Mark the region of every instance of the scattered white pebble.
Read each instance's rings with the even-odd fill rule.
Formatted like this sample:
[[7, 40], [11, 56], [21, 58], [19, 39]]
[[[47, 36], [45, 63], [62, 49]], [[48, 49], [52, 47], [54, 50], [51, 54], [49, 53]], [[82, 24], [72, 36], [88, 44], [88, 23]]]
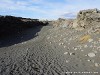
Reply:
[[58, 40], [61, 41], [61, 40], [62, 39]]
[[64, 45], [64, 43], [59, 43], [59, 45]]
[[84, 44], [84, 48], [87, 48], [89, 46], [85, 45]]
[[13, 44], [16, 45], [18, 44]]
[[73, 39], [71, 38], [68, 40], [71, 41]]
[[50, 39], [50, 37], [47, 37], [47, 39]]
[[26, 49], [29, 50], [29, 48]]
[[70, 60], [66, 60], [66, 63], [70, 62], [68, 61]]
[[91, 57], [95, 57], [95, 53], [88, 53], [88, 56]]
[[87, 40], [90, 42], [91, 42], [94, 40], [92, 39]]
[[86, 60], [90, 62], [92, 60]]
[[58, 44], [61, 45], [61, 43]]
[[77, 48], [74, 48], [74, 50], [77, 50]]
[[69, 54], [72, 55], [72, 53]]
[[61, 45], [64, 45], [64, 43], [61, 43]]
[[70, 55], [75, 55], [75, 53], [70, 53]]
[[26, 44], [26, 42], [22, 42], [22, 44]]
[[51, 41], [50, 44], [52, 43]]
[[67, 52], [64, 53], [65, 55], [69, 53]]
[[87, 56], [86, 54], [85, 56]]
[[99, 64], [97, 63], [94, 64], [96, 65], [94, 66], [99, 67]]

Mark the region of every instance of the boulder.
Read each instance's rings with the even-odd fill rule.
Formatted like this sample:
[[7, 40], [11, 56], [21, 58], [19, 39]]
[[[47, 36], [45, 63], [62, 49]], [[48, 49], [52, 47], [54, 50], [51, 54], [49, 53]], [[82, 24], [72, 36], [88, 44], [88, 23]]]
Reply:
[[89, 9], [87, 10], [81, 10], [77, 15], [77, 19], [74, 21], [73, 26], [74, 28], [79, 27], [86, 28], [91, 26], [94, 25], [95, 22], [100, 22], [100, 10], [96, 9]]

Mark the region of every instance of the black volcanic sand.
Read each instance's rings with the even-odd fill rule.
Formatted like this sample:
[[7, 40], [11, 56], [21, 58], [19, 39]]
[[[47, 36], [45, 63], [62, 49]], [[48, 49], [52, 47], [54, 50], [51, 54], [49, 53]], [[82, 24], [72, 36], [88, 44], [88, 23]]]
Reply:
[[[91, 40], [84, 43], [80, 43], [78, 40], [80, 37], [87, 33], [87, 30], [79, 31], [77, 31], [73, 29], [69, 29], [61, 27], [57, 27], [53, 28], [52, 26], [43, 26], [41, 30], [41, 31], [34, 34], [38, 36], [32, 36], [34, 32], [34, 31], [35, 30], [31, 29], [18, 35], [17, 36], [18, 39], [14, 36], [10, 38], [5, 38], [0, 41], [0, 75], [100, 75], [100, 59], [99, 61], [100, 55], [100, 34], [94, 33], [87, 34], [91, 36]], [[93, 73], [83, 73], [84, 72], [93, 72]], [[20, 39], [20, 38], [22, 35], [23, 34], [25, 35]], [[92, 55], [88, 56], [89, 52]], [[65, 73], [67, 72], [74, 72], [72, 73]], [[81, 72], [79, 73], [73, 73], [75, 72]], [[19, 42], [21, 39], [24, 40]], [[95, 72], [97, 72], [99, 73], [94, 73]], [[28, 37], [30, 37], [31, 35], [31, 38]], [[16, 42], [17, 40], [18, 42]], [[93, 54], [94, 52], [94, 56]], [[38, 27], [37, 28], [38, 30]]]

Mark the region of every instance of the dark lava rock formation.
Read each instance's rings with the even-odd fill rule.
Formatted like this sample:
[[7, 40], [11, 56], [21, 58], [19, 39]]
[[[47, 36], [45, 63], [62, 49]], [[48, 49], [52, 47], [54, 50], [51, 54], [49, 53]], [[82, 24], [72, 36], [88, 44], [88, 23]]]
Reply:
[[40, 21], [37, 19], [24, 18], [20, 17], [8, 16], [0, 16], [0, 35], [2, 36], [10, 34], [20, 33], [19, 32], [24, 30], [25, 29], [34, 27], [39, 26], [44, 26], [48, 24], [49, 23], [45, 21], [44, 23], [44, 21]]

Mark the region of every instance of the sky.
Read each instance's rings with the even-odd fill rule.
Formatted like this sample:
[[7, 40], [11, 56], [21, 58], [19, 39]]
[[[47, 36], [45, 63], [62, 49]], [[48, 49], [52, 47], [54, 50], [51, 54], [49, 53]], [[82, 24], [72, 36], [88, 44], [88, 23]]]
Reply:
[[0, 15], [10, 15], [20, 17], [30, 18], [37, 19], [50, 19], [54, 20], [52, 19], [65, 18], [75, 18], [77, 14], [80, 10], [88, 9], [92, 9], [96, 8], [100, 9], [100, 0], [0, 0]]

